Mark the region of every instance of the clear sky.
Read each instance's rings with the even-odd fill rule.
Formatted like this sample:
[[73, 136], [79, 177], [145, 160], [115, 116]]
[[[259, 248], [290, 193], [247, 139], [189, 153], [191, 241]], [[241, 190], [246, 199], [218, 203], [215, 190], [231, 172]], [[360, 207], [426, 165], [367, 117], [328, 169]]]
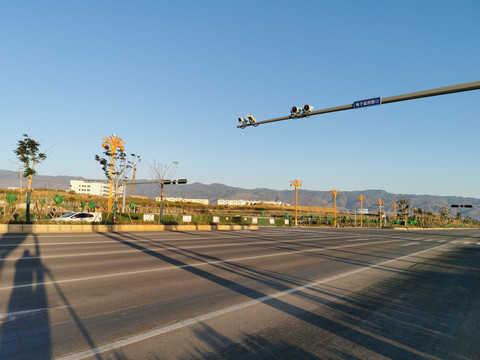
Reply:
[[0, 0], [0, 104], [1, 144], [0, 169], [17, 170], [13, 149], [24, 133], [37, 140], [48, 153], [48, 159], [36, 168], [41, 175], [68, 175], [99, 179], [105, 176], [93, 156], [101, 153], [102, 138], [115, 134], [124, 138], [126, 151], [143, 157], [136, 178], [151, 179], [150, 164], [179, 162], [176, 178], [187, 178], [189, 182], [216, 183], [248, 188], [290, 189], [290, 180], [302, 179], [305, 190], [353, 190], [382, 189], [393, 193], [470, 196], [480, 198], [480, 90], [322, 115], [237, 130], [237, 118], [252, 113], [258, 121], [288, 115], [291, 106], [309, 104], [316, 109], [348, 104], [361, 99], [389, 96], [480, 80], [480, 0], [287, 1], [279, 0], [203, 1], [43, 0]]

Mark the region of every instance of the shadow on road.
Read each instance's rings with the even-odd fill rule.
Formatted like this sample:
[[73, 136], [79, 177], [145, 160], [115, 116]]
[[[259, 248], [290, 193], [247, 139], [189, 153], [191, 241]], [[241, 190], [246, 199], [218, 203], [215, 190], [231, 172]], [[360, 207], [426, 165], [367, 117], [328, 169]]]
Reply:
[[[3, 269], [6, 257], [18, 246], [22, 244], [28, 236], [32, 236], [34, 240], [34, 254], [27, 249], [23, 251], [23, 256], [16, 261], [13, 287], [10, 296], [6, 316], [0, 319], [0, 359], [12, 360], [17, 359], [31, 359], [40, 360], [52, 358], [51, 325], [49, 315], [49, 307], [45, 282], [49, 282], [58, 294], [83, 338], [91, 348], [95, 347], [93, 340], [79, 317], [74, 310], [65, 294], [55, 280], [54, 276], [51, 272], [42, 262], [38, 237], [34, 234], [25, 234], [16, 238], [12, 244], [11, 237], [4, 241], [0, 240], [0, 244], [5, 243], [13, 245], [0, 253], [0, 269]], [[96, 354], [95, 359], [102, 360], [101, 356]]]
[[[239, 360], [262, 359], [289, 359], [318, 360], [317, 356], [288, 341], [283, 341], [280, 343], [274, 343], [261, 336], [243, 333], [243, 341], [240, 343], [235, 343], [230, 339], [204, 323], [199, 323], [200, 328], [194, 330], [195, 337], [205, 345], [201, 347], [194, 347], [185, 350], [186, 354], [185, 358], [194, 359], [221, 359], [228, 360], [232, 359]], [[212, 353], [205, 351], [205, 347], [212, 349], [220, 349]]]
[[9, 255], [13, 251], [24, 242], [28, 234], [21, 234], [17, 236], [13, 236], [9, 234], [3, 234], [0, 240], [0, 280], [2, 276], [2, 270], [4, 266], [4, 261]]
[[[0, 332], [0, 359], [29, 359], [35, 353], [35, 359], [50, 359], [51, 353], [51, 338], [46, 290], [43, 284], [45, 279], [45, 269], [40, 261], [40, 250], [35, 235], [30, 235], [35, 237], [35, 253], [31, 254], [29, 250], [24, 250], [23, 256], [15, 262], [14, 288], [11, 293], [8, 305], [8, 313], [1, 323]], [[15, 239], [17, 246], [23, 242], [28, 234]]]
[[[292, 344], [291, 353], [298, 351], [299, 356], [311, 354], [328, 356], [343, 354], [338, 358], [352, 358], [353, 354], [347, 355], [338, 349], [362, 349], [369, 354], [375, 354], [376, 358], [411, 359], [428, 359], [434, 356], [444, 356], [448, 353], [448, 358], [459, 359], [465, 354], [472, 355], [472, 346], [466, 346], [473, 338], [464, 332], [453, 316], [456, 311], [462, 311], [458, 315], [463, 318], [463, 309], [467, 309], [469, 316], [472, 308], [466, 305], [465, 296], [460, 300], [461, 306], [453, 306], [458, 300], [455, 294], [459, 287], [454, 284], [462, 284], [463, 296], [475, 295], [479, 298], [478, 290], [480, 286], [478, 274], [479, 252], [474, 249], [468, 249], [475, 258], [465, 268], [462, 263], [464, 256], [453, 256], [429, 265], [428, 270], [423, 270], [388, 273], [385, 281], [362, 292], [348, 295], [329, 286], [321, 285], [312, 290], [301, 290], [293, 293], [320, 305], [316, 311], [309, 311], [276, 298], [267, 300], [264, 304], [289, 315], [296, 321], [304, 325], [299, 328], [307, 332], [304, 337], [312, 339], [312, 334], [316, 334], [320, 340], [327, 335], [334, 339], [331, 346], [323, 343], [322, 348], [315, 347], [315, 342], [296, 349]], [[269, 295], [246, 285], [250, 282], [236, 282], [210, 271], [196, 267], [175, 258], [176, 255], [186, 256], [191, 259], [207, 261], [222, 260], [218, 258], [165, 244], [168, 248], [161, 252], [147, 248], [148, 241], [139, 242], [135, 235], [116, 233], [103, 235], [155, 258], [162, 262], [176, 266], [182, 270], [252, 299], [262, 298]], [[281, 274], [277, 274], [247, 265], [228, 262], [209, 266], [226, 272], [267, 283], [277, 290], [284, 291], [305, 283], [299, 279], [286, 278]], [[467, 336], [467, 344], [460, 347], [451, 343], [445, 346], [444, 338], [454, 336]], [[244, 349], [247, 343], [260, 345], [264, 339], [247, 336], [242, 344], [231, 345]], [[446, 310], [443, 306], [454, 308], [451, 319], [453, 327], [441, 320]], [[281, 340], [273, 345], [271, 351], [281, 351]], [[211, 340], [212, 334], [207, 332], [196, 336]], [[438, 306], [431, 307], [432, 298], [437, 298]], [[280, 339], [283, 332], [275, 330], [274, 336]], [[468, 288], [469, 283], [475, 283], [476, 289]], [[408, 338], [411, 332], [415, 333], [415, 339]], [[441, 291], [443, 283], [448, 291]], [[478, 313], [473, 319], [480, 320]], [[479, 336], [477, 328], [474, 334]]]

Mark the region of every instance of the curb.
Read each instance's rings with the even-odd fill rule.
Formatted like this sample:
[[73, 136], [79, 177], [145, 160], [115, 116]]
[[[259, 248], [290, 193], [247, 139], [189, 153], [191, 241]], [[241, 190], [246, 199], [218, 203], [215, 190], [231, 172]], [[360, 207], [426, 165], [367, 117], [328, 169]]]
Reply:
[[445, 228], [438, 227], [432, 228], [418, 228], [408, 227], [405, 227], [401, 228], [392, 228], [395, 230], [406, 231], [413, 230], [417, 231], [421, 231], [426, 230], [424, 231], [433, 230], [477, 230], [480, 228], [466, 228], [468, 227], [462, 228], [453, 228], [455, 227]]
[[40, 224], [36, 225], [32, 224], [0, 224], [0, 233], [57, 233], [80, 232], [118, 232], [141, 231], [221, 231], [244, 230], [258, 230], [258, 226], [250, 225], [76, 225]]

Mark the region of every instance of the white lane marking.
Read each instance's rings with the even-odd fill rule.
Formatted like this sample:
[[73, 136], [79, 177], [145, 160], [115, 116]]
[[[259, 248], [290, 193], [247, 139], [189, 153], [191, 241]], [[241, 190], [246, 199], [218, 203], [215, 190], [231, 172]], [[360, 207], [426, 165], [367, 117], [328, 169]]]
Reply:
[[183, 320], [173, 324], [154, 329], [144, 333], [128, 337], [122, 340], [116, 341], [93, 348], [65, 356], [57, 358], [57, 360], [71, 360], [82, 359], [87, 357], [96, 355], [122, 347], [160, 335], [210, 319], [222, 315], [254, 305], [264, 303], [270, 300], [274, 299], [309, 288], [361, 272], [383, 266], [396, 261], [402, 260], [409, 257], [418, 255], [425, 252], [437, 249], [446, 245], [441, 245], [436, 247], [409, 254], [404, 256], [382, 262], [378, 264], [371, 265], [330, 277], [321, 279], [317, 281], [290, 289], [285, 291], [279, 292], [259, 298], [251, 300], [235, 305], [219, 310]]
[[468, 241], [466, 242], [465, 242], [462, 244], [468, 245], [472, 243]]
[[421, 244], [418, 242], [411, 242], [413, 243], [408, 243], [401, 246], [403, 247], [415, 245]]
[[15, 320], [20, 317], [24, 316], [31, 315], [42, 312], [55, 310], [62, 309], [68, 307], [67, 305], [63, 305], [65, 306], [61, 306], [50, 308], [43, 308], [26, 310], [14, 312], [12, 312], [0, 314], [0, 324], [6, 322]]
[[[174, 265], [163, 267], [150, 269], [146, 269], [126, 272], [100, 275], [78, 278], [42, 282], [36, 284], [37, 286], [41, 285], [43, 286], [48, 285], [84, 281], [115, 277], [140, 274], [145, 273], [179, 269], [186, 268], [197, 267], [215, 264], [225, 263], [255, 259], [289, 255], [325, 251], [365, 245], [365, 243], [360, 244], [353, 244], [338, 246], [312, 249], [292, 251], [261, 255], [254, 256], [204, 262], [199, 262], [191, 264], [178, 265]], [[22, 284], [20, 285], [13, 285], [0, 288], [0, 291], [28, 287], [32, 284]], [[401, 241], [399, 240], [390, 240], [386, 241], [382, 241], [367, 243], [370, 244], [383, 244], [391, 242]]]
[[458, 240], [456, 240], [452, 241], [449, 243], [454, 244], [458, 243]]
[[[156, 247], [145, 249], [118, 250], [114, 251], [93, 252], [73, 254], [51, 255], [32, 256], [28, 259], [40, 259], [63, 258], [76, 257], [93, 256], [117, 254], [123, 254], [154, 251], [154, 252], [174, 250], [186, 250], [204, 248], [217, 248], [251, 245], [263, 245], [268, 244], [272, 245], [283, 244], [289, 244], [293, 242], [311, 242], [315, 240], [314, 238], [307, 238], [309, 239], [273, 240], [256, 242], [251, 240], [234, 243], [230, 243], [206, 245], [199, 245], [180, 247], [173, 246], [161, 247], [163, 248]], [[17, 261], [17, 258], [5, 258], [0, 260], [0, 262]], [[138, 241], [120, 241], [115, 244], [126, 244], [138, 242]], [[148, 245], [154, 246], [157, 244], [149, 242]], [[22, 244], [18, 247], [27, 246], [29, 244]], [[346, 240], [349, 241], [359, 241], [357, 240]], [[368, 239], [358, 239], [361, 240], [370, 240]], [[148, 244], [141, 244], [146, 246]]]
[[[109, 244], [113, 244], [129, 242], [153, 242], [166, 241], [170, 242], [183, 241], [197, 241], [204, 238], [191, 237], [175, 238], [154, 238], [156, 237], [148, 238], [133, 238], [114, 233], [112, 234], [118, 236], [114, 239], [96, 241], [92, 239], [92, 241], [77, 241], [55, 242], [40, 242], [41, 246], [75, 245], [86, 245]], [[252, 242], [257, 236], [249, 236], [249, 237], [227, 234], [231, 236], [214, 236], [208, 239], [214, 241], [220, 241], [226, 239], [226, 241], [240, 239], [251, 239]], [[306, 239], [312, 239], [329, 237], [325, 240], [337, 240], [338, 237], [322, 235], [318, 236], [305, 234], [309, 238], [303, 237]], [[28, 245], [29, 243], [27, 239], [21, 243], [0, 244], [0, 247], [17, 247], [21, 245]], [[270, 234], [268, 235], [262, 234], [262, 237], [276, 239], [279, 234]], [[136, 237], [144, 234], [132, 234]], [[79, 236], [71, 236], [75, 238]], [[55, 238], [55, 235], [50, 237]], [[65, 239], [65, 236], [61, 237]]]
[[346, 240], [347, 242], [362, 241], [367, 241], [371, 239], [364, 238], [362, 239], [354, 239]]

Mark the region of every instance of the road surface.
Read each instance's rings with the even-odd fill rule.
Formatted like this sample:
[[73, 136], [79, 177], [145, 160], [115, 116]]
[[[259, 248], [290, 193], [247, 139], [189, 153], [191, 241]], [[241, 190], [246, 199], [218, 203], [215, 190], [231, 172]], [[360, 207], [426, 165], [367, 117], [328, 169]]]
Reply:
[[173, 232], [34, 234], [5, 234], [0, 237], [0, 359], [368, 359], [480, 359], [480, 230], [402, 231], [370, 229], [262, 228], [258, 231], [202, 232]]

